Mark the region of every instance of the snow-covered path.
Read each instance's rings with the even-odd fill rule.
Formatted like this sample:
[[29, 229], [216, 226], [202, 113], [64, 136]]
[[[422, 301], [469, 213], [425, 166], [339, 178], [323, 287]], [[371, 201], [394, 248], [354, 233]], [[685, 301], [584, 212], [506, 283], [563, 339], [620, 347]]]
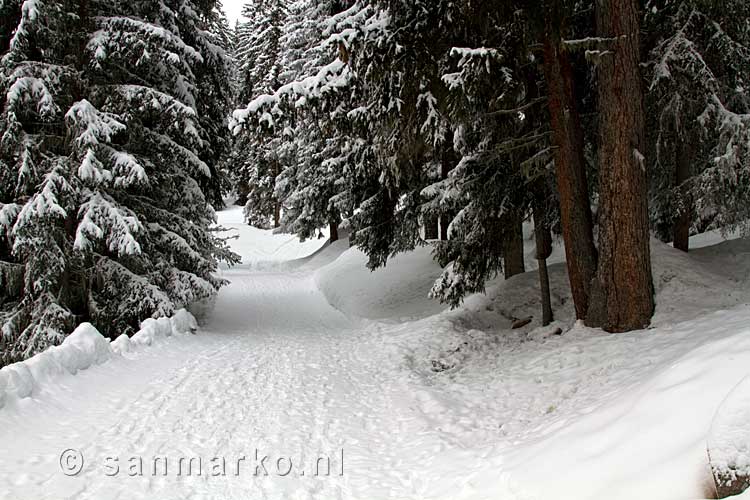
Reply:
[[[153, 499], [252, 499], [421, 498], [439, 492], [453, 498], [445, 485], [456, 483], [462, 473], [435, 470], [434, 460], [446, 447], [436, 432], [429, 431], [412, 406], [392, 356], [380, 345], [379, 324], [350, 319], [328, 305], [309, 274], [301, 272], [255, 272], [242, 267], [225, 273], [233, 283], [221, 293], [211, 320], [193, 339], [170, 341], [135, 355], [134, 359], [115, 360], [65, 379], [61, 386], [14, 403], [18, 408], [0, 413], [0, 440], [7, 451], [0, 455], [0, 498]], [[84, 456], [83, 470], [72, 478], [61, 471], [60, 454], [68, 448]], [[202, 474], [187, 474], [188, 459], [202, 459]], [[63, 467], [78, 465], [76, 456], [63, 458]], [[468, 457], [456, 457], [470, 470], [474, 465]], [[227, 460], [225, 468], [215, 458]]]
[[[319, 250], [322, 239], [299, 244], [286, 236], [248, 228], [234, 210], [223, 213], [223, 224], [240, 234], [233, 244], [244, 264], [222, 273], [230, 281], [197, 335], [173, 336], [82, 371], [44, 380], [24, 399], [9, 397], [0, 409], [0, 499], [123, 499], [496, 500], [636, 498], [675, 500], [706, 498], [711, 475], [705, 447], [716, 409], [747, 372], [750, 361], [750, 297], [746, 288], [750, 273], [750, 241], [735, 240], [686, 255], [657, 244], [653, 253], [659, 306], [652, 329], [615, 337], [574, 324], [562, 335], [538, 336], [540, 329], [510, 330], [509, 318], [536, 314], [536, 276], [532, 273], [495, 283], [487, 295], [475, 295], [456, 311], [447, 311], [423, 295], [442, 270], [431, 260], [429, 247], [393, 259], [387, 268], [371, 274], [365, 267], [366, 257], [343, 241]], [[564, 269], [558, 264], [550, 268], [557, 291], [566, 289]], [[558, 318], [573, 317], [563, 296], [556, 297]]]

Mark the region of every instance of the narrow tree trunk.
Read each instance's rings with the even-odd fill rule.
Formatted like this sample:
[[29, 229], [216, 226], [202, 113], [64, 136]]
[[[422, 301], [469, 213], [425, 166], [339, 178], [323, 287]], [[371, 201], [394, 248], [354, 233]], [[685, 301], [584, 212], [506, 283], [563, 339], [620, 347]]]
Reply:
[[534, 216], [534, 223], [536, 250], [536, 256], [538, 263], [538, 269], [540, 284], [540, 288], [542, 307], [542, 325], [547, 327], [553, 320], [553, 313], [551, 303], [551, 294], [547, 264], [547, 260], [551, 254], [552, 248], [552, 241], [550, 229], [546, 221], [546, 216], [544, 203], [540, 201], [535, 201], [533, 206]]
[[562, 229], [565, 245], [568, 274], [577, 318], [582, 319], [586, 317], [589, 303], [590, 286], [596, 271], [597, 255], [593, 237], [592, 221], [583, 149], [583, 134], [575, 97], [572, 67], [567, 53], [562, 46], [560, 30], [561, 14], [560, 1], [552, 1], [545, 11], [544, 71], [549, 93], [548, 103], [555, 149], [555, 164], [560, 203]]
[[511, 227], [505, 246], [504, 253], [504, 264], [505, 280], [511, 277], [525, 272], [523, 237], [523, 221], [521, 215], [517, 214], [510, 223]]
[[338, 222], [332, 221], [330, 222], [329, 223], [329, 230], [330, 236], [329, 240], [332, 244], [333, 243], [339, 240], [338, 226]]
[[643, 102], [639, 69], [639, 14], [637, 0], [599, 0], [595, 6], [599, 37], [614, 39], [611, 53], [604, 55], [598, 67], [600, 144], [599, 149], [600, 202], [599, 215], [599, 265], [593, 287], [587, 325], [602, 327], [609, 332], [622, 332], [646, 327], [650, 322], [654, 307], [649, 241], [649, 230], [646, 168], [642, 155], [644, 140]]
[[[276, 199], [274, 209], [274, 228], [280, 227], [281, 205], [280, 200]], [[277, 159], [274, 163], [274, 185], [280, 173], [280, 165]], [[274, 193], [274, 199], [276, 196]]]
[[279, 201], [276, 201], [274, 208], [274, 228], [279, 228], [280, 226], [281, 204]]
[[546, 259], [538, 259], [538, 269], [540, 284], [540, 290], [542, 302], [542, 326], [548, 326], [554, 319], [551, 303], [551, 295], [547, 264]]
[[[446, 214], [442, 214], [439, 219], [439, 230], [440, 234], [439, 237], [441, 241], [448, 241], [448, 227], [452, 219], [450, 215]], [[453, 165], [453, 155], [448, 154], [442, 159], [441, 170], [441, 179], [446, 180]], [[451, 146], [450, 151], [453, 151]]]
[[681, 192], [681, 202], [680, 212], [673, 228], [673, 247], [688, 253], [689, 247], [690, 230], [692, 223], [692, 200], [683, 185], [690, 177], [690, 166], [692, 159], [690, 144], [682, 141], [678, 146], [677, 158], [675, 176], [675, 184]]

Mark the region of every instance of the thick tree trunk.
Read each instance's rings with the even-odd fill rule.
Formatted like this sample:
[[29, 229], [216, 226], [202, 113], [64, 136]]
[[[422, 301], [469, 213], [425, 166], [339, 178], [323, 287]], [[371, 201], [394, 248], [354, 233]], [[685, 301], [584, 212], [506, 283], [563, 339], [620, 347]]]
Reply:
[[509, 232], [508, 238], [505, 243], [504, 256], [504, 264], [505, 280], [511, 277], [525, 272], [523, 237], [523, 221], [521, 215], [517, 214], [510, 222], [511, 228]]
[[338, 222], [332, 221], [330, 222], [329, 223], [329, 231], [330, 235], [329, 240], [332, 244], [333, 243], [339, 240], [338, 226]]
[[621, 332], [644, 328], [649, 324], [654, 308], [653, 288], [650, 257], [647, 188], [647, 176], [643, 157], [644, 131], [643, 102], [639, 66], [639, 14], [637, 0], [598, 0], [596, 10], [598, 33], [600, 37], [613, 39], [611, 52], [604, 55], [598, 67], [600, 144], [599, 149], [600, 202], [599, 215], [599, 263], [592, 291], [587, 324], [602, 327], [609, 332]]
[[544, 204], [540, 202], [535, 202], [533, 207], [534, 215], [534, 224], [536, 248], [536, 256], [538, 263], [538, 267], [542, 308], [542, 325], [547, 327], [553, 320], [553, 313], [551, 303], [551, 293], [546, 259], [551, 255], [552, 247], [552, 241], [550, 229], [547, 224]]
[[245, 183], [241, 183], [237, 190], [238, 197], [234, 205], [243, 207], [247, 204], [250, 191], [249, 186]]
[[675, 176], [675, 184], [682, 192], [682, 204], [679, 215], [675, 222], [673, 229], [673, 247], [688, 253], [689, 247], [690, 230], [692, 223], [692, 200], [684, 188], [683, 184], [690, 178], [690, 165], [692, 160], [691, 147], [687, 142], [681, 142], [678, 146], [677, 158]]
[[589, 289], [596, 272], [597, 254], [593, 238], [592, 221], [583, 148], [583, 135], [574, 92], [574, 84], [571, 64], [567, 53], [562, 46], [560, 27], [561, 18], [559, 1], [554, 1], [546, 10], [544, 50], [544, 69], [549, 95], [548, 102], [555, 149], [555, 164], [560, 203], [562, 229], [565, 245], [568, 274], [577, 318], [582, 319], [586, 317], [589, 303]]
[[446, 215], [441, 215], [439, 222], [440, 230], [440, 234], [439, 239], [442, 241], [448, 241], [449, 237], [448, 236], [448, 229], [451, 221], [450, 217]]

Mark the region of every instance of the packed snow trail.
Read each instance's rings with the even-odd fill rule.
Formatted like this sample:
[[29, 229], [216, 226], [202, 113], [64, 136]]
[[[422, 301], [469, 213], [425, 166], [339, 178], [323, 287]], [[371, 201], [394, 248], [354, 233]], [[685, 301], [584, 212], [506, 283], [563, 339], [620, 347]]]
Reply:
[[[185, 341], [173, 340], [137, 354], [134, 359], [117, 360], [66, 378], [62, 387], [14, 403], [18, 408], [0, 413], [0, 440], [7, 451], [0, 456], [0, 497], [9, 499], [64, 498], [89, 499], [317, 499], [456, 498], [465, 492], [459, 470], [436, 471], [435, 458], [445, 451], [445, 443], [416, 415], [392, 357], [378, 344], [377, 324], [350, 319], [328, 305], [309, 273], [254, 272], [245, 267], [225, 272], [231, 283], [220, 295], [212, 317], [198, 335]], [[66, 448], [84, 456], [82, 472], [68, 478], [61, 469], [72, 464], [69, 457], [59, 457]], [[468, 471], [476, 467], [473, 456], [451, 451]], [[202, 458], [202, 474], [188, 473], [188, 459]], [[223, 468], [213, 469], [215, 456], [226, 460], [226, 477], [217, 476]], [[292, 458], [292, 472], [288, 460], [277, 463], [278, 457]], [[177, 471], [179, 458], [184, 458], [182, 474]]]

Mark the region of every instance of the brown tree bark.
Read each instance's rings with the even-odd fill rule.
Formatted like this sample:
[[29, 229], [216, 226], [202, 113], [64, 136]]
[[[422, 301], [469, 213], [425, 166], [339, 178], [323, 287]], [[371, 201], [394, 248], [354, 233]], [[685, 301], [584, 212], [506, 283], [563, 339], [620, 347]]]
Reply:
[[548, 101], [555, 152], [555, 164], [560, 203], [562, 229], [565, 246], [568, 273], [577, 319], [586, 318], [589, 302], [589, 289], [596, 272], [597, 252], [594, 243], [590, 205], [583, 148], [583, 134], [575, 97], [572, 67], [567, 52], [562, 47], [560, 1], [552, 1], [545, 10], [544, 71], [549, 94]]
[[598, 67], [600, 205], [599, 210], [599, 261], [596, 278], [593, 285], [587, 323], [614, 333], [644, 328], [649, 324], [654, 308], [652, 276], [651, 272], [646, 168], [642, 154], [644, 142], [644, 125], [642, 83], [639, 68], [639, 14], [637, 0], [599, 0], [596, 5], [598, 36], [614, 40], [609, 53], [603, 55]]
[[516, 214], [509, 223], [511, 227], [505, 244], [504, 253], [504, 268], [505, 280], [511, 277], [525, 272], [523, 237], [523, 221], [520, 214]]
[[330, 222], [329, 223], [329, 240], [332, 244], [333, 243], [339, 240], [338, 226], [338, 222], [332, 221]]
[[551, 254], [552, 248], [552, 239], [550, 229], [546, 221], [546, 210], [543, 202], [539, 201], [535, 201], [533, 206], [534, 218], [534, 225], [536, 248], [536, 256], [538, 263], [538, 268], [542, 306], [542, 326], [548, 326], [554, 319], [551, 303], [551, 294], [549, 278], [547, 266], [547, 260]]
[[691, 148], [689, 144], [683, 141], [678, 145], [677, 158], [675, 173], [675, 184], [678, 189], [682, 190], [682, 206], [673, 228], [673, 247], [688, 253], [689, 247], [690, 230], [692, 223], [692, 200], [682, 185], [690, 178], [690, 166], [692, 159]]

